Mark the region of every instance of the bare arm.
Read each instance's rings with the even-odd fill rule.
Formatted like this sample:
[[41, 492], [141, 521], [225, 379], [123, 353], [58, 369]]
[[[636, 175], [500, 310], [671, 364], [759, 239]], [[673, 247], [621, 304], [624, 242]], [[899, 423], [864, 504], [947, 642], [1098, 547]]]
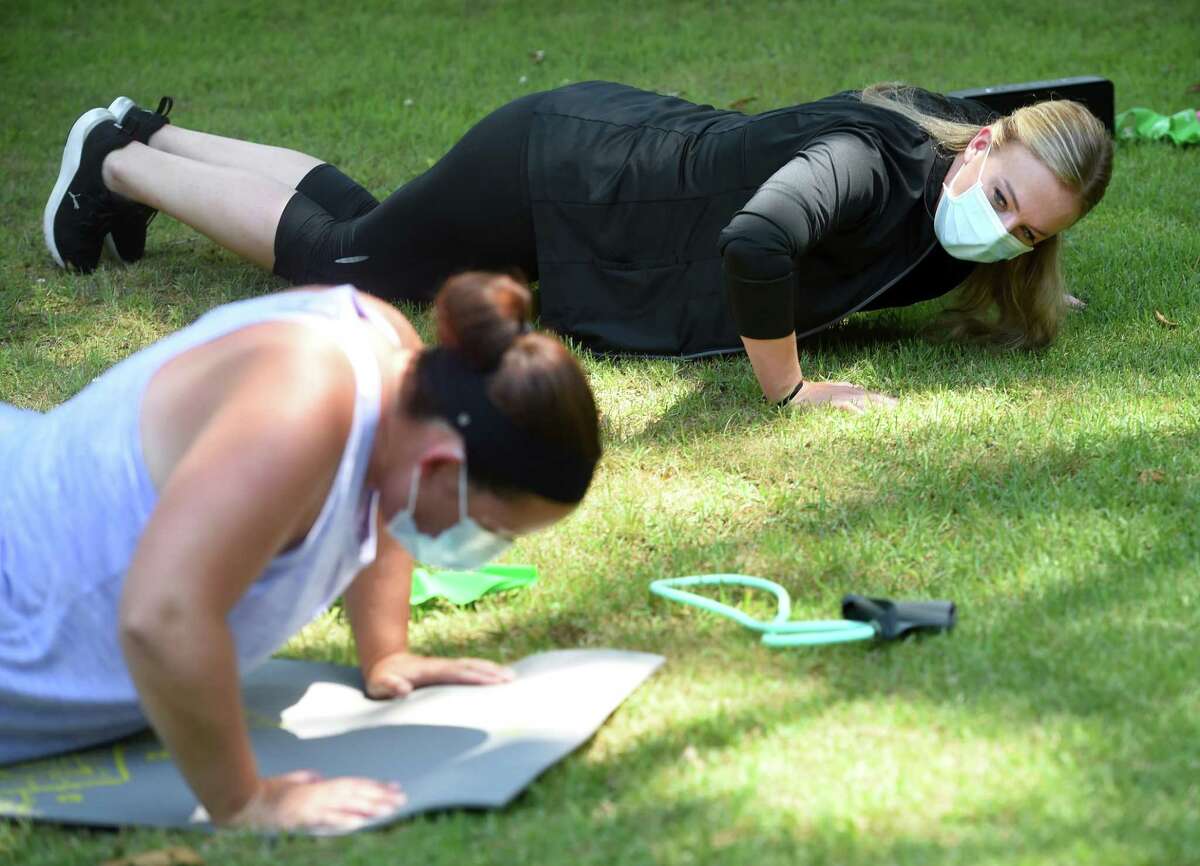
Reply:
[[859, 413], [873, 407], [892, 408], [897, 401], [887, 395], [871, 392], [847, 382], [817, 381], [803, 381], [794, 335], [774, 340], [753, 340], [742, 337], [757, 378], [768, 400], [778, 403], [790, 397], [788, 405], [799, 407], [826, 405], [846, 411]]
[[412, 556], [386, 531], [382, 513], [379, 518], [377, 558], [375, 562], [357, 576], [343, 598], [357, 648], [367, 694], [376, 699], [403, 697], [415, 688], [436, 683], [450, 683], [484, 685], [506, 682], [512, 679], [512, 672], [488, 660], [476, 658], [436, 658], [409, 653], [408, 638], [413, 562]]
[[189, 784], [216, 823], [228, 821], [257, 794], [261, 786], [241, 707], [235, 644], [226, 616], [273, 557], [305, 533], [327, 492], [348, 433], [353, 407], [353, 376], [343, 359], [340, 386], [326, 364], [271, 357], [249, 366], [224, 401], [203, 426], [167, 478], [131, 563], [122, 595], [119, 628], [126, 659], [145, 712]]
[[344, 595], [343, 600], [357, 648], [360, 666], [368, 692], [373, 698], [386, 696], [379, 688], [372, 689], [371, 672], [379, 662], [392, 654], [407, 652], [413, 560], [406, 550], [394, 540], [383, 525], [381, 517], [378, 532], [377, 560], [359, 574]]
[[754, 339], [743, 336], [742, 341], [764, 396], [768, 401], [776, 403], [786, 398], [803, 378], [794, 332], [784, 337], [775, 339]]

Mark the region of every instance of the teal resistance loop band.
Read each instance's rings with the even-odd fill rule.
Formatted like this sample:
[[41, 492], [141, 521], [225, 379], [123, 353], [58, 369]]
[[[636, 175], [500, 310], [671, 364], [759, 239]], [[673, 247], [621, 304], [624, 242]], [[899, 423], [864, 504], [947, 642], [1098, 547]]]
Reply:
[[[652, 582], [649, 587], [651, 592], [662, 597], [727, 617], [752, 630], [762, 633], [762, 642], [766, 645], [776, 647], [824, 645], [871, 639], [878, 635], [874, 624], [852, 620], [832, 620], [790, 621], [791, 607], [790, 598], [785, 588], [775, 582], [756, 577], [733, 574], [710, 574], [658, 580]], [[770, 622], [758, 620], [737, 609], [707, 597], [677, 588], [697, 586], [741, 586], [768, 591], [778, 599], [778, 612]]]

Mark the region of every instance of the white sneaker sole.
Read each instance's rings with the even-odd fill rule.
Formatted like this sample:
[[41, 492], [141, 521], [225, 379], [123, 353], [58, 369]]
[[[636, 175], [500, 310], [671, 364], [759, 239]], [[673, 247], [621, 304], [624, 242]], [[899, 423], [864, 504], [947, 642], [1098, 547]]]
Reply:
[[120, 96], [111, 103], [108, 109], [118, 124], [123, 123], [125, 117], [132, 108], [136, 107], [136, 103], [129, 97]]
[[[135, 101], [128, 97], [120, 96], [111, 103], [108, 109], [118, 124], [122, 124], [125, 117], [132, 108], [136, 107]], [[116, 247], [111, 234], [106, 234], [103, 241], [105, 250], [112, 259], [123, 265], [132, 264], [122, 258]]]
[[66, 265], [59, 252], [54, 238], [54, 224], [56, 216], [72, 180], [78, 171], [83, 143], [88, 135], [97, 125], [114, 117], [106, 108], [95, 108], [81, 115], [71, 128], [64, 149], [59, 176], [47, 202], [44, 212], [43, 221], [44, 241], [55, 263], [64, 269]]

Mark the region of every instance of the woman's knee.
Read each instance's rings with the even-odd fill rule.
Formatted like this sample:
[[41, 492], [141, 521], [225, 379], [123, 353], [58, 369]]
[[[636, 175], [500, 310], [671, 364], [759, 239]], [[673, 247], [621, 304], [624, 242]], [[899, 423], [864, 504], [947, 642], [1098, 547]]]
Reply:
[[323, 163], [310, 171], [297, 185], [297, 191], [305, 196], [338, 220], [352, 219], [366, 215], [379, 206], [379, 201], [364, 188], [331, 164]]
[[302, 194], [297, 192], [288, 202], [280, 218], [274, 241], [274, 273], [294, 283], [319, 282], [330, 282], [325, 272], [337, 256], [339, 224], [329, 213]]

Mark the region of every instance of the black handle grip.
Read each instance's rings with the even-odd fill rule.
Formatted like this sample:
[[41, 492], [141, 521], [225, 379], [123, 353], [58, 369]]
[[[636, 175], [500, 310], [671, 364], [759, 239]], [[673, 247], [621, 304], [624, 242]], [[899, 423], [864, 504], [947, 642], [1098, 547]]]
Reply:
[[849, 593], [842, 599], [842, 615], [844, 619], [875, 623], [880, 639], [889, 640], [901, 638], [916, 630], [937, 632], [953, 629], [956, 623], [956, 607], [953, 601], [911, 601], [897, 602], [884, 598], [871, 598]]

